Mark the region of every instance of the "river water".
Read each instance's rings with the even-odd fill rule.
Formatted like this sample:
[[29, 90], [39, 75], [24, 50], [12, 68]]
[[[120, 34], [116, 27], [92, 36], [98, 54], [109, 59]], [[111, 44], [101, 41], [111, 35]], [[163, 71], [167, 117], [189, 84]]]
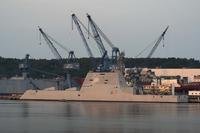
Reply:
[[127, 133], [195, 133], [200, 133], [200, 104], [186, 104], [154, 103], [122, 103], [90, 102], [49, 102], [17, 101], [8, 101], [0, 100], [0, 133], [59, 133]]

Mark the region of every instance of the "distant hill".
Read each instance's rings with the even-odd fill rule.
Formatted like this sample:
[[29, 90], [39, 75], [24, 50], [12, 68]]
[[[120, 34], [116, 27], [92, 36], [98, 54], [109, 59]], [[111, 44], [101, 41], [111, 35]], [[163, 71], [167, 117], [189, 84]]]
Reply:
[[[177, 58], [148, 58], [150, 59], [144, 58], [126, 58], [125, 61], [125, 66], [130, 68], [133, 67], [145, 67], [154, 68], [158, 67], [163, 68], [200, 68], [200, 61], [198, 60], [193, 59]], [[54, 59], [50, 60], [44, 59], [30, 59], [30, 66], [35, 69], [49, 73], [52, 73], [60, 75], [64, 75], [64, 71], [63, 71], [62, 67], [66, 60], [59, 61]], [[20, 76], [21, 72], [18, 68], [19, 63], [23, 61], [21, 59], [9, 58], [4, 58], [0, 57], [0, 78], [5, 77], [9, 78], [16, 75]], [[90, 62], [89, 58], [81, 58], [77, 60], [79, 60], [81, 70], [77, 71], [72, 71], [72, 76], [80, 77], [84, 77], [91, 68]], [[56, 76], [50, 74], [35, 72], [37, 71], [30, 71], [30, 76], [33, 78], [53, 78]], [[100, 59], [95, 59], [97, 63], [98, 61], [99, 63]]]

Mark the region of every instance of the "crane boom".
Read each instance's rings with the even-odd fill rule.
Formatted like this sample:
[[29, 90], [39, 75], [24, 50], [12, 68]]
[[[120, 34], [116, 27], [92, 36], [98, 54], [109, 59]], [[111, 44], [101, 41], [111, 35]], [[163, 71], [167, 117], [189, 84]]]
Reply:
[[81, 37], [85, 47], [87, 51], [89, 57], [93, 57], [93, 55], [91, 50], [86, 40], [80, 25], [79, 23], [80, 21], [76, 16], [75, 14], [72, 14], [72, 19], [74, 22]]
[[[103, 32], [93, 20], [93, 24], [95, 25], [96, 29], [99, 33], [100, 36], [101, 34], [101, 36], [108, 44], [112, 49], [112, 58], [113, 64], [115, 61], [115, 64], [120, 52], [118, 47], [115, 46]], [[93, 36], [83, 23], [77, 18], [77, 20], [81, 26], [82, 26], [85, 31], [86, 33], [87, 31], [87, 34], [91, 37], [96, 41], [96, 40], [95, 36]], [[102, 48], [98, 46], [99, 50], [100, 49]], [[100, 52], [102, 56], [103, 56], [102, 52]]]
[[[95, 26], [97, 30], [101, 36], [108, 44], [111, 48], [112, 48], [116, 47], [114, 45], [110, 40], [103, 32], [93, 20], [93, 23]], [[91, 16], [88, 14], [87, 14], [87, 15]]]
[[[92, 36], [92, 37], [97, 43], [100, 49], [103, 49], [102, 51], [106, 52], [104, 50], [105, 49], [103, 44], [99, 35], [101, 35], [101, 36], [107, 43], [112, 49], [112, 62], [115, 66], [116, 65], [118, 56], [119, 56], [120, 51], [118, 47], [116, 47], [104, 33], [93, 20], [92, 20], [90, 15], [88, 13], [87, 16], [89, 20], [89, 22], [91, 26], [94, 36]], [[91, 37], [91, 35], [88, 30], [88, 32]]]
[[97, 29], [101, 36], [108, 44], [112, 49], [112, 59], [113, 63], [116, 63], [118, 57], [120, 52], [118, 47], [115, 46], [110, 40], [103, 32], [97, 25], [94, 21], [93, 21], [95, 25], [97, 28]]
[[110, 40], [103, 32], [97, 25], [94, 21], [93, 22], [97, 28], [97, 29], [101, 36], [108, 44], [112, 49], [112, 62], [115, 64], [117, 61], [118, 55], [119, 57], [120, 52], [119, 48], [114, 45]]
[[106, 50], [104, 46], [98, 31], [97, 29], [98, 29], [96, 26], [95, 22], [94, 22], [89, 14], [87, 14], [88, 20], [89, 20], [89, 24], [92, 30], [94, 39], [96, 42], [100, 52], [102, 56], [106, 53]]
[[57, 59], [62, 59], [61, 55], [59, 53], [55, 47], [52, 42], [49, 38], [48, 36], [50, 35], [48, 35], [42, 30], [43, 29], [38, 26], [40, 32], [48, 45], [54, 55]]
[[47, 35], [47, 37], [61, 48], [67, 52], [69, 55], [70, 51], [70, 50], [61, 44], [53, 38], [51, 36]]
[[169, 27], [168, 25], [167, 27], [164, 31], [159, 37], [155, 44], [151, 50], [148, 56], [147, 57], [147, 58], [151, 58], [158, 46], [162, 40], [163, 38], [164, 40], [164, 37]]
[[76, 70], [80, 69], [78, 68], [80, 67], [78, 62], [76, 61], [78, 61], [75, 56], [74, 53], [74, 51], [71, 51], [69, 50], [59, 43], [46, 33], [38, 26], [39, 27], [39, 31], [40, 31], [45, 40], [52, 52], [55, 56], [58, 59], [62, 62], [61, 58], [62, 60], [62, 58], [60, 54], [59, 54], [57, 50], [53, 44], [53, 42], [55, 43], [66, 51], [68, 52], [68, 57], [67, 64], [66, 62], [63, 66], [64, 71], [65, 69], [65, 79], [67, 82], [69, 88], [73, 87], [72, 86], [71, 81], [71, 76], [69, 71], [73, 69]]
[[96, 42], [100, 52], [102, 56], [101, 58], [101, 62], [99, 66], [99, 70], [102, 71], [110, 71], [111, 66], [109, 60], [108, 54], [107, 51], [104, 46], [98, 31], [98, 29], [95, 23], [92, 19], [90, 15], [88, 14], [87, 13], [88, 21], [90, 23], [88, 23], [92, 30], [93, 36], [93, 38]]
[[75, 52], [68, 49], [64, 46], [58, 42], [46, 33], [39, 27], [39, 30], [45, 39], [45, 40], [50, 48], [51, 50], [54, 54], [57, 59], [62, 59], [61, 55], [59, 54], [57, 50], [53, 44], [53, 42], [59, 46], [66, 51], [67, 51], [68, 55], [68, 56], [67, 60], [68, 59], [66, 64], [63, 65], [64, 69], [79, 69], [79, 64], [77, 59], [74, 53]]

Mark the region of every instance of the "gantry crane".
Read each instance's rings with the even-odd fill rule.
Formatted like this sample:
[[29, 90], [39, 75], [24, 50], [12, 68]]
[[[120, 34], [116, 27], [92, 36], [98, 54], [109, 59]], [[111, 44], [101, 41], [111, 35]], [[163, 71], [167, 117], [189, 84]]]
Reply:
[[158, 46], [163, 39], [164, 41], [164, 37], [169, 27], [168, 25], [167, 27], [164, 31], [159, 37], [155, 44], [148, 55], [147, 58], [151, 58]]

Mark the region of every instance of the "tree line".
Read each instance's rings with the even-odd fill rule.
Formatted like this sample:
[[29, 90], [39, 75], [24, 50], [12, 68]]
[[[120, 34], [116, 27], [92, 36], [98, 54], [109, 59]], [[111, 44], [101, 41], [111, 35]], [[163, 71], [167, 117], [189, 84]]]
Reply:
[[[145, 68], [143, 67], [154, 68], [200, 68], [200, 60], [181, 58], [125, 58], [124, 62], [126, 67], [127, 68], [140, 67]], [[60, 60], [53, 59], [49, 60], [45, 59], [30, 59], [29, 62], [30, 68], [34, 68], [33, 69], [29, 69], [29, 74], [31, 78], [55, 78], [56, 76], [52, 74], [60, 75], [64, 76], [65, 71], [63, 69], [63, 64], [66, 63], [66, 59]], [[21, 76], [21, 72], [18, 65], [24, 61], [22, 59], [10, 58], [6, 58], [0, 57], [0, 78], [9, 78], [15, 76]], [[74, 77], [85, 77], [88, 71], [92, 69], [91, 60], [88, 58], [79, 58], [78, 61], [80, 65], [80, 70], [76, 71], [77, 70], [70, 71], [71, 75]], [[99, 58], [95, 58], [96, 65], [100, 60]], [[40, 72], [36, 71], [34, 70], [40, 70]]]

